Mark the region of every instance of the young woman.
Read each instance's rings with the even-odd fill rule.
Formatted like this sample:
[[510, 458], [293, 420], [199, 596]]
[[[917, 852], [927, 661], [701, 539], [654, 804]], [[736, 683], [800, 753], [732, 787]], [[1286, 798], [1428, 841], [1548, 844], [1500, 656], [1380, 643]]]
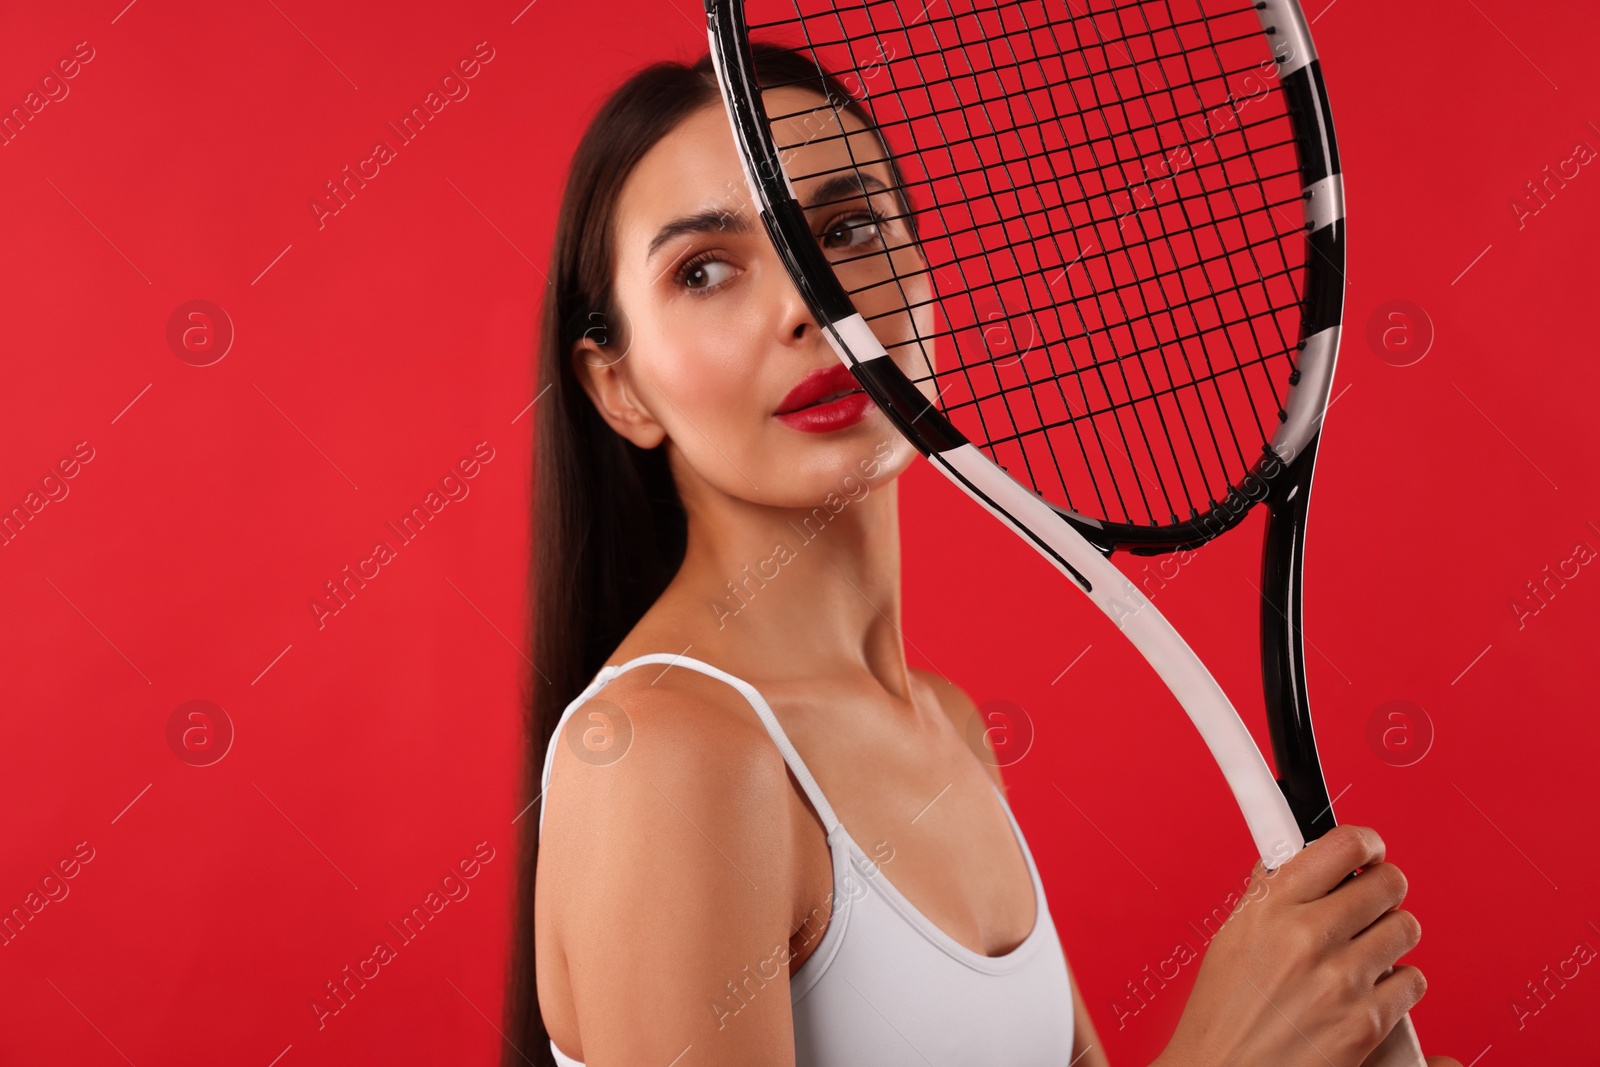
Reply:
[[[541, 337], [533, 602], [536, 664], [528, 771], [526, 827], [504, 1063], [615, 1065], [1039, 1064], [1105, 1067], [1106, 1059], [1066, 961], [1031, 853], [1005, 799], [999, 770], [966, 743], [974, 702], [954, 683], [908, 665], [902, 632], [896, 480], [916, 454], [844, 373], [765, 237], [748, 195], [708, 61], [648, 67], [604, 104], [575, 153], [560, 215]], [[1357, 1066], [1424, 990], [1415, 967], [1386, 970], [1419, 940], [1416, 919], [1397, 909], [1406, 887], [1372, 830], [1344, 826], [1269, 875], [1257, 864], [1245, 903], [1211, 944], [1163, 1065]], [[805, 58], [769, 48], [756, 61], [772, 112], [805, 124], [819, 153], [876, 145], [881, 190], [798, 189], [825, 253], [843, 262], [875, 249], [919, 255], [868, 112]], [[878, 328], [913, 338], [911, 310]], [[915, 344], [901, 344], [903, 359], [932, 358]]]

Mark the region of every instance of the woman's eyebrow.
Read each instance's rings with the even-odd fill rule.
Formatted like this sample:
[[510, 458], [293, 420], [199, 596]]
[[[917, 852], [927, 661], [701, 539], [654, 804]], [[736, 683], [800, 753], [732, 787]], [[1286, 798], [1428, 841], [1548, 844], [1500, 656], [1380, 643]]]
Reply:
[[662, 226], [653, 237], [647, 249], [647, 262], [669, 241], [682, 235], [721, 232], [731, 232], [739, 234], [748, 234], [753, 231], [753, 224], [743, 212], [736, 210], [708, 208], [699, 212], [671, 220]]
[[805, 207], [812, 208], [832, 203], [859, 198], [870, 192], [888, 192], [888, 186], [873, 175], [853, 170], [851, 172], [833, 177], [814, 188], [806, 199]]

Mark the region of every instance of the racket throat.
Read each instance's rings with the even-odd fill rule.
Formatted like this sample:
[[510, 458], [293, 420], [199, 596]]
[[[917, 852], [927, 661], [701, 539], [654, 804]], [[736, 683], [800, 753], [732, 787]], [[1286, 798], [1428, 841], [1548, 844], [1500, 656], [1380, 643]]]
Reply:
[[1268, 517], [1262, 572], [1261, 628], [1264, 698], [1279, 786], [1307, 842], [1316, 839], [1337, 825], [1316, 747], [1307, 695], [1302, 612], [1304, 535], [1318, 438], [1314, 436], [1275, 484], [1266, 501]]

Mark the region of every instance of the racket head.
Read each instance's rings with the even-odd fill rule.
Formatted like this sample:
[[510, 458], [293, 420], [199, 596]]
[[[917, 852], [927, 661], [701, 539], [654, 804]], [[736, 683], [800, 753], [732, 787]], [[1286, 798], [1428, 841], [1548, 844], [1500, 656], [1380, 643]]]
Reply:
[[[1319, 432], [1330, 391], [1343, 299], [1344, 237], [1342, 180], [1321, 71], [1297, 4], [1286, 0], [1251, 5], [1215, 0], [1074, 3], [1052, 14], [1042, 2], [938, 3], [708, 0], [712, 54], [749, 183], [780, 256], [840, 356], [891, 421], [926, 455], [971, 444], [1103, 550], [1162, 551], [1198, 545], [1239, 523], [1252, 506], [1273, 494]], [[762, 81], [759, 56], [768, 42], [812, 58], [816, 77]]]

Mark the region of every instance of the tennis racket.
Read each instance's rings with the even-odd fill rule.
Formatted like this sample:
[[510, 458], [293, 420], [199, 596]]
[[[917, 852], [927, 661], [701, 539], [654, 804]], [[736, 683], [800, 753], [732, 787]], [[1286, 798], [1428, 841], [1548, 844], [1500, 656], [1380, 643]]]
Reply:
[[[938, 470], [1047, 558], [1118, 624], [1179, 700], [1217, 761], [1269, 869], [1336, 825], [1311, 726], [1300, 625], [1302, 556], [1314, 461], [1335, 364], [1344, 298], [1344, 211], [1341, 174], [1324, 81], [1304, 16], [1294, 0], [748, 0], [706, 0], [711, 54], [751, 194], [786, 269], [842, 361], [878, 407]], [[1276, 779], [1226, 695], [1187, 644], [1109, 555], [1188, 553], [1238, 525], [1256, 504], [1267, 508], [1260, 592], [1262, 667]], [[1381, 1046], [1382, 1063], [1424, 1067], [1408, 1016]], [[800, 52], [816, 70], [763, 59], [768, 44]]]

